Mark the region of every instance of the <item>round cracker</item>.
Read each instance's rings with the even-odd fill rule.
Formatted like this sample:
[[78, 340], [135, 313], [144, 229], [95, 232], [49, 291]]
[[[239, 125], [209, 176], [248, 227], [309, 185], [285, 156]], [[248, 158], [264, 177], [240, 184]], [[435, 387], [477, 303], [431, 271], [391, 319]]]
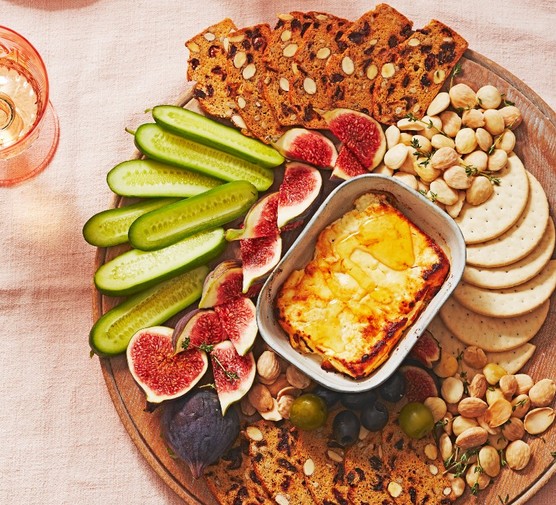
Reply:
[[[439, 343], [442, 351], [450, 354], [460, 361], [461, 370], [467, 373], [467, 380], [470, 381], [475, 374], [483, 372], [468, 366], [464, 361], [458, 359], [467, 346], [453, 335], [444, 324], [438, 315], [431, 322], [427, 328]], [[489, 363], [495, 363], [501, 366], [510, 374], [518, 373], [530, 359], [534, 353], [536, 346], [530, 343], [526, 343], [516, 348], [511, 350], [499, 352], [485, 352]]]
[[546, 230], [540, 242], [530, 254], [515, 263], [501, 267], [485, 268], [466, 265], [463, 275], [463, 280], [468, 283], [480, 287], [491, 289], [500, 289], [513, 287], [526, 282], [534, 277], [546, 266], [554, 251], [556, 236], [553, 220], [549, 218], [547, 224]]
[[548, 300], [538, 308], [529, 314], [512, 318], [501, 319], [481, 315], [467, 309], [458, 303], [454, 298], [450, 297], [440, 310], [440, 317], [448, 329], [460, 340], [467, 345], [475, 345], [489, 352], [499, 352], [508, 351], [519, 347], [530, 341], [540, 329], [548, 314], [550, 304]]
[[500, 179], [500, 185], [495, 185], [493, 195], [483, 204], [476, 206], [465, 203], [459, 215], [455, 220], [463, 234], [466, 244], [473, 244], [487, 241], [495, 238], [510, 228], [519, 218], [527, 205], [529, 188], [527, 173], [521, 161], [514, 152], [508, 156], [508, 165], [496, 174]]
[[486, 316], [502, 318], [514, 317], [528, 313], [540, 306], [549, 298], [556, 287], [556, 260], [551, 260], [539, 274], [525, 283], [511, 288], [492, 290], [477, 287], [461, 281], [452, 293], [454, 298], [467, 309]]
[[467, 249], [467, 264], [482, 267], [495, 267], [507, 265], [517, 262], [532, 252], [540, 242], [549, 219], [549, 207], [546, 195], [541, 185], [533, 175], [527, 172], [529, 183], [529, 198], [524, 211], [515, 224], [508, 230], [497, 238], [481, 244], [470, 245]]

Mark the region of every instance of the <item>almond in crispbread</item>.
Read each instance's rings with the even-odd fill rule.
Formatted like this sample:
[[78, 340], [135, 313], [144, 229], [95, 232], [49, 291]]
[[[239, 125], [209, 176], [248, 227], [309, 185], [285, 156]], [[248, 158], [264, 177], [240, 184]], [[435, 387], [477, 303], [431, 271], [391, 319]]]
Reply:
[[373, 103], [372, 116], [378, 121], [384, 124], [393, 124], [410, 113], [419, 118], [424, 115], [430, 103], [440, 90], [468, 46], [467, 42], [451, 28], [436, 20], [431, 20], [425, 27], [417, 30], [407, 39], [396, 47], [392, 59], [378, 70], [378, 75], [373, 90]]
[[266, 143], [275, 142], [285, 131], [278, 122], [273, 109], [269, 104], [264, 96], [266, 72], [263, 56], [271, 36], [271, 30], [269, 24], [260, 24], [232, 32], [229, 36], [224, 39], [224, 45], [227, 50], [227, 68], [229, 87], [232, 91], [232, 96], [235, 102], [241, 121], [232, 116], [232, 121], [243, 130], [243, 133], [252, 135]]
[[364, 14], [348, 28], [339, 41], [343, 51], [331, 56], [326, 67], [326, 75], [330, 82], [329, 89], [330, 100], [338, 107], [344, 107], [360, 111], [369, 114], [372, 109], [372, 90], [378, 74], [384, 63], [390, 61], [393, 56], [392, 50], [401, 42], [409, 37], [412, 33], [412, 22], [402, 14], [393, 8], [385, 4], [380, 4], [372, 10]]
[[189, 55], [187, 71], [187, 80], [195, 81], [194, 94], [203, 110], [216, 117], [229, 118], [233, 115], [236, 109], [235, 103], [231, 95], [231, 91], [228, 87], [228, 78], [226, 70], [227, 62], [223, 40], [231, 32], [237, 29], [232, 20], [227, 18], [211, 26], [187, 41], [185, 45], [189, 50]]

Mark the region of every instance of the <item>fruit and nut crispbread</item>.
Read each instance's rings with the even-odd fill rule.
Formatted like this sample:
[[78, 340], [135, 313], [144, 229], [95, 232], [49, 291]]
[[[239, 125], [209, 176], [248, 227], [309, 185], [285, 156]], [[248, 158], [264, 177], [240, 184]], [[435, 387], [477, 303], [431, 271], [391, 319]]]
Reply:
[[304, 43], [298, 50], [294, 57], [299, 73], [290, 85], [289, 99], [300, 108], [300, 115], [295, 123], [301, 124], [307, 128], [322, 128], [326, 126], [318, 111], [325, 111], [333, 108], [328, 91], [328, 82], [325, 70], [328, 59], [333, 55], [342, 51], [343, 47], [340, 41], [344, 32], [351, 24], [348, 20], [325, 13], [319, 12], [308, 12], [314, 19], [311, 25], [303, 35]]
[[234, 505], [239, 503], [243, 505], [270, 505], [274, 502], [269, 498], [257, 477], [248, 454], [249, 442], [241, 438], [221, 459], [217, 464], [209, 466], [205, 474], [205, 480], [208, 488], [221, 505]]
[[339, 41], [344, 51], [331, 56], [326, 67], [326, 72], [329, 83], [329, 97], [336, 107], [346, 107], [369, 114], [372, 109], [372, 89], [377, 76], [382, 66], [393, 59], [392, 49], [405, 40], [412, 34], [412, 21], [387, 4], [379, 4], [372, 10], [364, 14], [348, 28]]
[[244, 134], [250, 134], [267, 143], [276, 141], [284, 132], [277, 120], [272, 109], [263, 95], [266, 72], [263, 56], [271, 36], [271, 30], [269, 24], [260, 24], [251, 27], [243, 28], [232, 33], [224, 39], [224, 45], [227, 51], [229, 83], [233, 98], [237, 106], [237, 112], [241, 119], [232, 115], [232, 122], [242, 128]]
[[379, 70], [373, 91], [373, 105], [372, 114], [375, 119], [384, 124], [392, 124], [410, 113], [420, 118], [424, 115], [431, 101], [437, 94], [468, 46], [467, 42], [451, 28], [436, 20], [432, 20], [424, 27], [417, 30], [407, 39], [395, 48], [392, 61], [384, 64]]
[[189, 81], [195, 81], [194, 95], [198, 100], [204, 111], [217, 117], [230, 118], [237, 108], [231, 94], [226, 70], [227, 62], [223, 40], [231, 32], [237, 29], [232, 20], [227, 18], [209, 27], [186, 42], [186, 46], [190, 52], [186, 76]]
[[314, 502], [307, 488], [303, 467], [303, 461], [297, 449], [299, 430], [288, 423], [282, 422], [268, 422], [261, 420], [250, 426], [256, 428], [262, 433], [256, 440], [251, 439], [249, 451], [255, 473], [257, 477], [268, 494], [277, 503], [304, 504]]

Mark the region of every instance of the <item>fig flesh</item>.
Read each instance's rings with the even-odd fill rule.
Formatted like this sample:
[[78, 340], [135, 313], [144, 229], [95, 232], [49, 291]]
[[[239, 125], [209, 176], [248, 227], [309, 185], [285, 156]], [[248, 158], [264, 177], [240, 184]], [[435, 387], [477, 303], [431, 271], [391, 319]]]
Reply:
[[155, 404], [182, 396], [193, 388], [205, 373], [208, 367], [208, 360], [205, 352], [196, 348], [175, 354], [172, 340], [173, 328], [158, 326], [139, 330], [131, 339], [126, 352], [129, 369], [134, 379], [146, 394], [147, 403]]
[[243, 356], [250, 350], [254, 343], [258, 332], [258, 328], [256, 320], [256, 308], [254, 303], [248, 298], [238, 298], [224, 304], [218, 305], [214, 309], [226, 338], [231, 341], [239, 355]]
[[268, 194], [257, 201], [250, 209], [247, 213], [244, 219], [242, 228], [238, 229], [231, 228], [226, 231], [225, 236], [226, 240], [231, 241], [250, 238], [258, 238], [262, 237], [273, 236], [279, 233], [277, 225], [277, 213], [280, 196], [278, 192], [273, 192]]
[[405, 396], [408, 402], [423, 402], [426, 398], [434, 396], [439, 396], [439, 391], [437, 382], [433, 376], [424, 368], [412, 365], [404, 365], [399, 368], [405, 380], [406, 387]]
[[331, 179], [340, 179], [347, 180], [353, 177], [368, 173], [370, 172], [361, 164], [353, 153], [349, 149], [342, 145], [336, 163], [331, 175]]
[[377, 166], [383, 159], [386, 149], [386, 141], [384, 133], [380, 124], [369, 115], [354, 110], [338, 108], [325, 113], [324, 117], [331, 131], [355, 156], [358, 160], [367, 170], [371, 170]]
[[440, 359], [440, 347], [438, 342], [429, 331], [425, 331], [414, 345], [410, 352], [410, 356], [415, 359], [428, 368], [432, 368], [434, 363]]
[[283, 180], [279, 189], [279, 197], [277, 211], [277, 226], [281, 229], [288, 223], [297, 218], [304, 215], [318, 198], [320, 194], [322, 186], [322, 177], [319, 171], [313, 167], [303, 163], [287, 163], [285, 170]]
[[215, 385], [223, 416], [231, 405], [240, 400], [250, 389], [254, 381], [256, 372], [256, 364], [253, 354], [250, 352], [244, 356], [239, 355], [231, 341], [227, 340], [215, 345], [210, 354]]
[[177, 400], [172, 401], [165, 405], [161, 416], [161, 429], [163, 437], [171, 450], [182, 460], [187, 464], [194, 478], [197, 479], [201, 477], [205, 468], [209, 465], [215, 463], [231, 446], [240, 434], [240, 422], [239, 415], [236, 409], [229, 409], [224, 415], [221, 409], [218, 397], [214, 391], [207, 388], [201, 388]]
[[280, 260], [282, 249], [282, 240], [279, 234], [272, 237], [264, 237], [252, 239], [246, 239], [240, 240], [240, 251], [243, 269], [243, 275], [242, 292], [247, 293], [254, 283], [269, 275]]
[[307, 163], [319, 168], [326, 169], [332, 168], [335, 163], [337, 155], [336, 149], [332, 141], [319, 132], [302, 128], [291, 128], [273, 145], [286, 159]]
[[201, 348], [215, 344], [226, 339], [226, 335], [223, 328], [219, 317], [213, 309], [196, 309], [187, 314], [178, 321], [173, 332], [172, 341], [176, 353], [182, 352], [194, 348]]

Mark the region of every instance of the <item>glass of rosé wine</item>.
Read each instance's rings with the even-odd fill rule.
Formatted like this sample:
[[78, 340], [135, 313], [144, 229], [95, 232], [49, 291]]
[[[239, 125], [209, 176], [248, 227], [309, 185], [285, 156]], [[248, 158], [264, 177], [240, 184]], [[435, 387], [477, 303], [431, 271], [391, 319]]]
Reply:
[[49, 100], [49, 84], [45, 65], [40, 55], [29, 41], [11, 29], [0, 26], [0, 186], [11, 186], [30, 178], [42, 171], [49, 163], [58, 145], [59, 129], [57, 116]]

